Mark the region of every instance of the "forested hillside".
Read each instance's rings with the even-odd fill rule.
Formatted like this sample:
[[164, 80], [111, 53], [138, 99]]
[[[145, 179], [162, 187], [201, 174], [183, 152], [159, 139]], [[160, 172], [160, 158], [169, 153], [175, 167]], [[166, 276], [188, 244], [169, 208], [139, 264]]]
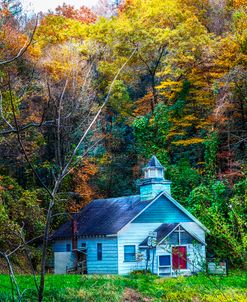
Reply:
[[35, 17], [25, 16], [20, 7], [14, 0], [1, 0], [0, 5], [0, 248], [1, 252], [16, 250], [24, 241], [28, 243], [28, 256], [26, 261], [26, 249], [17, 249], [18, 261], [13, 256], [13, 261], [25, 271], [25, 263], [32, 261], [35, 269], [42, 269], [42, 252], [40, 247], [45, 228], [47, 234], [58, 227], [72, 213], [76, 212], [94, 198], [130, 195], [138, 192], [138, 183], [144, 163], [154, 154], [166, 168], [166, 178], [172, 181], [172, 195], [204, 224], [212, 232], [208, 238], [208, 254], [228, 258], [232, 267], [246, 267], [247, 181], [246, 177], [247, 131], [247, 0], [216, 1], [210, 0], [126, 0], [117, 8], [99, 7], [95, 12], [85, 7], [78, 9], [65, 5], [58, 7], [55, 11]]

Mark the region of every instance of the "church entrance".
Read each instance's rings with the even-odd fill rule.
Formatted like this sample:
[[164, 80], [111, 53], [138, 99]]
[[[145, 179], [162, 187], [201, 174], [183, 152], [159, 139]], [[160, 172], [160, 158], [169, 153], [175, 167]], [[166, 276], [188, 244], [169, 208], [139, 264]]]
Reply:
[[187, 250], [186, 246], [174, 246], [172, 249], [172, 264], [173, 270], [186, 269], [187, 267]]

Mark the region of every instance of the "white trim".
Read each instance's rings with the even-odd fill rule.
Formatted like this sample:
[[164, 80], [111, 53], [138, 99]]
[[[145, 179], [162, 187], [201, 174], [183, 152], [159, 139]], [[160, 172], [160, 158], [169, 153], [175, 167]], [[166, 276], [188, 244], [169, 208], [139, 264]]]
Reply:
[[[156, 255], [157, 261], [156, 259], [157, 263], [157, 275], [160, 276], [160, 269], [165, 268], [166, 268], [170, 270], [169, 274], [170, 272], [170, 276], [172, 276], [172, 254], [168, 254], [170, 255]], [[170, 265], [166, 265], [162, 266], [160, 264], [160, 257], [163, 257], [166, 256], [170, 257]]]
[[180, 222], [175, 228], [162, 239], [157, 245], [160, 245], [166, 238], [170, 236], [170, 234], [172, 234], [176, 229], [176, 228], [180, 226]]
[[171, 195], [167, 194], [166, 190], [161, 193], [164, 195], [175, 205], [183, 212], [188, 216], [195, 222], [200, 226], [207, 232], [210, 233], [210, 231], [198, 220], [187, 210], [180, 204], [174, 199], [173, 199]]
[[186, 232], [187, 232], [197, 240], [203, 244], [203, 245], [207, 246], [206, 242], [202, 240], [199, 236], [192, 231], [189, 229], [191, 228], [189, 228], [182, 223], [180, 224], [182, 228], [184, 228]]
[[165, 191], [159, 193], [148, 205], [133, 218], [124, 226], [116, 233], [118, 234], [128, 225], [131, 223], [147, 209], [158, 199], [163, 195], [166, 197], [176, 206], [189, 217], [202, 228], [208, 233], [210, 233], [210, 231], [198, 220], [187, 210], [174, 199]]
[[[189, 268], [188, 269], [188, 264], [191, 264], [189, 263], [188, 262], [188, 251], [190, 244], [183, 244], [179, 245], [170, 245], [171, 251], [170, 250], [169, 254], [162, 255], [156, 255], [158, 263], [157, 262], [158, 267], [157, 268], [157, 273], [159, 277], [159, 257], [162, 256], [170, 256], [171, 261], [170, 270], [170, 276], [174, 276], [172, 275], [174, 274], [178, 275], [177, 274], [176, 272], [178, 271], [182, 273], [191, 272]], [[177, 269], [173, 269], [173, 255], [172, 251], [173, 247], [177, 248], [178, 247], [185, 247], [186, 249], [186, 268], [184, 269], [180, 269], [180, 268], [176, 270]]]
[[[207, 245], [206, 242], [205, 242], [198, 236], [187, 227], [185, 227], [183, 223], [177, 223], [179, 224], [175, 227], [174, 227], [172, 231], [171, 231], [163, 238], [157, 243], [157, 247], [158, 246], [162, 245], [163, 241], [168, 237], [180, 226], [188, 233], [202, 244], [206, 246]], [[147, 248], [147, 246], [139, 246], [139, 248]], [[180, 243], [180, 238], [179, 241]]]
[[[116, 233], [119, 234], [119, 232], [120, 232], [131, 223], [140, 215], [152, 204], [164, 193], [162, 192], [160, 193], [154, 198], [152, 202], [151, 202], [142, 210], [133, 218], [127, 223], [125, 223], [127, 224], [123, 226], [122, 229], [121, 229]], [[161, 222], [160, 225], [162, 224]]]
[[[206, 246], [207, 245], [206, 242], [205, 242], [198, 236], [187, 227], [184, 227], [183, 223], [179, 223], [173, 230], [160, 241], [157, 245], [161, 245], [164, 240], [180, 226], [185, 229], [186, 232], [188, 233], [202, 244]], [[179, 239], [179, 244], [181, 241], [179, 237]]]

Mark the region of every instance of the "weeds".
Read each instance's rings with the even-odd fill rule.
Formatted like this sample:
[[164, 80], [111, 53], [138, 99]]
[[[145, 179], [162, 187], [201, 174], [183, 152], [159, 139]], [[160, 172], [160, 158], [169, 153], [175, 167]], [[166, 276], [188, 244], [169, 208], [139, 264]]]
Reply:
[[[211, 276], [213, 283], [208, 277], [203, 274], [196, 276], [172, 278], [159, 278], [150, 274], [145, 275], [141, 274], [134, 274], [124, 277], [118, 276], [96, 275], [81, 276], [79, 275], [48, 275], [47, 278], [44, 302], [121, 302], [127, 288], [132, 289], [137, 295], [139, 301], [143, 301], [164, 302], [227, 302], [247, 302], [247, 272], [243, 271], [234, 271], [227, 277]], [[32, 302], [37, 301], [37, 295], [32, 278], [31, 276], [17, 276], [21, 291], [25, 290], [22, 301], [25, 302]], [[0, 275], [0, 302], [12, 302], [11, 287], [8, 275]]]

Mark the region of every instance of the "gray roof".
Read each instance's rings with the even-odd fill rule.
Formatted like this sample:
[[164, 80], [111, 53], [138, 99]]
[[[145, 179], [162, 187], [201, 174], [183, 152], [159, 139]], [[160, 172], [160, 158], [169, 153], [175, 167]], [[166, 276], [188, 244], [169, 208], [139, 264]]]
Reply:
[[159, 161], [155, 155], [153, 155], [149, 161], [146, 167], [145, 168], [155, 167], [161, 169], [162, 167], [162, 169], [164, 168]]
[[[149, 203], [148, 201], [141, 201], [139, 195], [133, 195], [135, 196], [119, 197], [118, 198], [100, 199], [94, 200], [84, 208], [78, 213], [74, 215], [74, 218], [77, 222], [78, 229], [77, 236], [86, 236], [107, 235], [111, 235], [115, 234], [119, 231], [129, 222], [143, 210]], [[71, 237], [72, 235], [72, 224], [71, 220], [65, 223], [52, 235], [52, 239]]]
[[[176, 230], [179, 225], [188, 233], [198, 241], [205, 245], [206, 245], [205, 241], [201, 239], [198, 235], [193, 232], [188, 228], [187, 229], [186, 224], [182, 223], [177, 223], [165, 224], [166, 223], [162, 224], [154, 231], [157, 232], [157, 240], [156, 238], [157, 244], [160, 244], [162, 240], [163, 240], [168, 236], [174, 231]], [[141, 247], [147, 247], [148, 245], [148, 237], [140, 244], [138, 245]]]
[[[162, 224], [154, 231], [157, 232], [157, 243], [158, 243], [173, 231], [179, 224], [180, 223], [174, 223], [170, 224]], [[148, 241], [148, 237], [138, 246], [145, 246], [146, 248]]]

